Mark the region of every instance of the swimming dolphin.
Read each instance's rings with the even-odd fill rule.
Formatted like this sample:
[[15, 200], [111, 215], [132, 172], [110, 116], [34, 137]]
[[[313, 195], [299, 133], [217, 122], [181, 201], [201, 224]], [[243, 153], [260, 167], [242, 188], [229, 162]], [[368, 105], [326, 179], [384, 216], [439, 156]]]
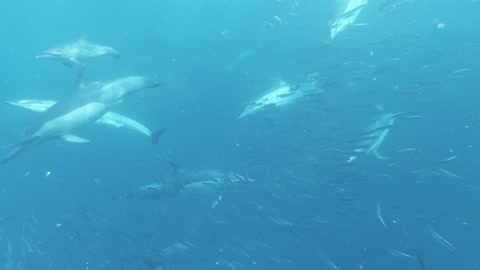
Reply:
[[368, 4], [368, 0], [346, 0], [348, 1], [343, 11], [340, 16], [335, 19], [330, 25], [330, 36], [333, 41], [338, 33], [342, 32], [346, 27], [354, 23], [362, 9]]
[[[116, 127], [122, 127], [137, 131], [151, 138], [152, 144], [158, 144], [159, 136], [167, 129], [161, 129], [157, 131], [153, 132], [148, 128], [144, 125], [135, 120], [119, 114], [112, 112], [107, 112], [96, 121], [95, 123], [108, 125]], [[24, 100], [12, 101], [4, 101], [7, 103], [16, 106], [28, 109], [32, 111], [39, 112], [43, 112], [57, 103], [57, 101], [50, 100], [28, 99], [22, 99]]]
[[139, 188], [138, 191], [146, 198], [157, 198], [175, 196], [183, 193], [196, 194], [214, 194], [228, 186], [234, 183], [254, 181], [254, 180], [246, 178], [236, 173], [227, 171], [217, 170], [183, 170], [173, 175], [174, 176], [167, 177], [160, 182], [156, 182]]
[[121, 56], [119, 52], [114, 49], [110, 47], [96, 44], [90, 42], [85, 39], [87, 38], [82, 38], [77, 41], [70, 43], [58, 46], [44, 51], [43, 54], [35, 56], [38, 59], [49, 59], [56, 60], [61, 62], [67, 66], [72, 67], [76, 64], [81, 64], [78, 59], [93, 58], [103, 56], [113, 56], [117, 58]]
[[282, 80], [277, 88], [256, 100], [249, 103], [241, 114], [238, 118], [242, 118], [246, 116], [257, 112], [263, 109], [268, 106], [273, 106], [277, 107], [289, 104], [297, 100], [310, 94], [321, 92], [321, 89], [317, 85], [315, 81], [300, 83], [294, 86], [292, 86], [283, 81]]
[[3, 165], [21, 153], [33, 146], [49, 140], [60, 138], [70, 142], [86, 142], [90, 141], [72, 134], [78, 129], [96, 121], [112, 107], [117, 104], [121, 103], [124, 97], [145, 88], [155, 88], [164, 84], [154, 79], [141, 76], [129, 76], [105, 82], [97, 82], [85, 84], [81, 81], [77, 80], [76, 89], [69, 95], [55, 104], [39, 115], [39, 117], [24, 129], [17, 144], [10, 154], [0, 161]]
[[147, 199], [163, 199], [173, 197], [184, 194], [193, 195], [217, 196], [212, 203], [212, 209], [223, 199], [223, 191], [235, 184], [241, 182], [254, 182], [255, 180], [244, 177], [234, 172], [218, 170], [179, 170], [171, 176], [167, 177], [161, 181], [139, 187], [134, 193], [129, 193], [122, 197], [132, 198], [137, 197]]
[[[383, 143], [391, 128], [395, 122], [395, 114], [386, 113], [381, 115], [379, 119], [368, 127], [366, 132], [364, 133], [366, 137], [362, 138], [360, 144], [362, 145], [355, 149], [354, 148], [354, 152], [360, 154], [373, 154], [376, 158], [381, 159], [389, 159], [381, 155], [378, 151], [379, 148]], [[349, 163], [357, 159], [358, 155], [354, 154], [348, 158], [347, 163]]]

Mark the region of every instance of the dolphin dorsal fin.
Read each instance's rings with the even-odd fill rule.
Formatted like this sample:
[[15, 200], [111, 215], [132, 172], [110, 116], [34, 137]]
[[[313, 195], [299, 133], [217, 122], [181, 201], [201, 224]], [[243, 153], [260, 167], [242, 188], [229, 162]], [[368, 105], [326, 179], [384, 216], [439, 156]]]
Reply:
[[389, 159], [389, 158], [382, 155], [377, 151], [373, 151], [375, 152], [373, 153], [376, 158], [378, 159], [382, 159], [384, 160]]
[[79, 39], [78, 41], [81, 42], [86, 42], [87, 40], [87, 34], [83, 34]]
[[173, 175], [176, 175], [180, 173], [179, 171], [180, 167], [181, 166], [173, 162], [169, 161], [168, 163], [169, 163], [173, 170]]
[[85, 86], [86, 77], [85, 72], [85, 68], [82, 68], [78, 73], [76, 77], [74, 90], [77, 91], [81, 89]]

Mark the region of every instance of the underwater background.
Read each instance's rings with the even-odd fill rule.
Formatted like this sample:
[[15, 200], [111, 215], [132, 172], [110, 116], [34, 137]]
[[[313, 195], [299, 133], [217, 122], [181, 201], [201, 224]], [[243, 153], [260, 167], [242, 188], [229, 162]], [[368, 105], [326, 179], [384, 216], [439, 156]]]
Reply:
[[[79, 144], [56, 140], [35, 147], [0, 168], [0, 269], [305, 269], [480, 269], [480, 198], [479, 183], [480, 93], [480, 2], [475, 0], [371, 0], [352, 11], [361, 11], [355, 21], [331, 39], [330, 28], [335, 18], [341, 18], [347, 0], [305, 0], [45, 1], [1, 1], [0, 100], [60, 99], [73, 90], [79, 67], [68, 68], [60, 63], [35, 59], [45, 49], [84, 38], [92, 42], [113, 47], [123, 55], [119, 59], [105, 58], [85, 60], [87, 81], [103, 81], [130, 75], [154, 76], [170, 84], [134, 94], [113, 109], [154, 129], [167, 128], [156, 147], [149, 139], [131, 130], [96, 125], [77, 131], [92, 142]], [[190, 194], [151, 199], [128, 195], [145, 186], [175, 175], [179, 169], [229, 171], [250, 179], [206, 195]], [[266, 106], [259, 112], [239, 118], [246, 105], [286, 83], [292, 86], [314, 80], [319, 91], [284, 106]], [[18, 134], [37, 114], [5, 104], [0, 106], [2, 131], [0, 155], [6, 155], [16, 142]], [[387, 160], [359, 151], [375, 131], [368, 126], [387, 113], [398, 117], [393, 125], [379, 126], [378, 131], [389, 131], [378, 150]], [[346, 162], [353, 152], [359, 155], [353, 162]]]

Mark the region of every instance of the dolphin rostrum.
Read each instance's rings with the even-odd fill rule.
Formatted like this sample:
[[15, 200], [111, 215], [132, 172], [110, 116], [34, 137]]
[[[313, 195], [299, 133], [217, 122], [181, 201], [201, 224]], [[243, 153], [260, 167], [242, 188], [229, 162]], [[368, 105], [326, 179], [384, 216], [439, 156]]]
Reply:
[[[122, 127], [130, 129], [141, 133], [151, 138], [152, 144], [157, 144], [160, 136], [166, 129], [164, 128], [153, 132], [147, 127], [139, 122], [135, 120], [120, 114], [112, 112], [107, 112], [96, 121], [95, 123], [108, 125], [116, 127]], [[50, 107], [57, 103], [57, 101], [50, 100], [28, 99], [24, 99], [16, 101], [5, 101], [5, 103], [24, 108], [32, 111], [39, 112], [44, 112]]]
[[38, 59], [49, 59], [56, 60], [61, 62], [67, 66], [72, 67], [76, 64], [81, 64], [78, 59], [93, 58], [103, 56], [113, 56], [117, 58], [121, 56], [119, 52], [112, 48], [107, 46], [95, 44], [90, 42], [85, 39], [87, 38], [82, 38], [77, 41], [70, 43], [58, 46], [44, 51], [43, 54], [35, 56]]
[[155, 88], [165, 84], [154, 79], [141, 76], [129, 76], [105, 82], [94, 82], [89, 84], [85, 84], [77, 80], [77, 85], [75, 91], [40, 114], [38, 118], [25, 128], [21, 134], [20, 138], [11, 153], [1, 160], [2, 165], [6, 163], [24, 151], [37, 144], [54, 139], [61, 138], [70, 142], [88, 142], [88, 140], [79, 137], [73, 134], [78, 129], [96, 121], [106, 113], [115, 105], [121, 103], [124, 97], [145, 88]]

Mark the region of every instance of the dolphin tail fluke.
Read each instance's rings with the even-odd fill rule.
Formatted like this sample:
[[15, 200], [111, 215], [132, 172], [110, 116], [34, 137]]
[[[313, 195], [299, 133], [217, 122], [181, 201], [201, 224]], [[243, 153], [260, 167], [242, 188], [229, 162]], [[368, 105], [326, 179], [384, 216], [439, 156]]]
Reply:
[[150, 137], [151, 137], [151, 140], [154, 145], [157, 145], [160, 137], [167, 129], [166, 128], [162, 128], [162, 129], [156, 131], [152, 133]]
[[382, 159], [385, 160], [389, 158], [382, 155], [376, 151], [373, 153], [376, 158], [378, 159]]

